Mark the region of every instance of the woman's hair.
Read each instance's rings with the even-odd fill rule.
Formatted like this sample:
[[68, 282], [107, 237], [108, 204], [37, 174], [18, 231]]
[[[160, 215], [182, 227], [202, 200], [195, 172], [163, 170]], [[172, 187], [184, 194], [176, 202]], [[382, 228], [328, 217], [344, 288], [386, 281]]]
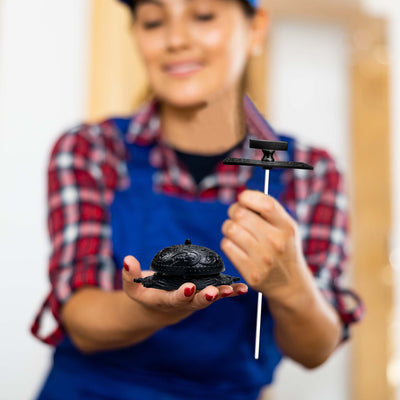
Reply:
[[[238, 1], [241, 5], [246, 16], [250, 18], [254, 17], [255, 13], [255, 8], [251, 6], [247, 0], [236, 0], [234, 1]], [[133, 16], [135, 16], [135, 11], [137, 4], [141, 2], [141, 0], [131, 0], [128, 5], [131, 11]]]

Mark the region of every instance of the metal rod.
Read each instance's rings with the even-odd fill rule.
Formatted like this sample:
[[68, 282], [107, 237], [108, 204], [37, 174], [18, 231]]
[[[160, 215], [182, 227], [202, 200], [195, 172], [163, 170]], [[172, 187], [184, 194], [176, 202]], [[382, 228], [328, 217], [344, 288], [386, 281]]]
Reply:
[[270, 172], [267, 168], [265, 171], [265, 179], [264, 190], [264, 194], [268, 195], [269, 181], [269, 172]]
[[[262, 293], [258, 293], [257, 315], [256, 331], [255, 348], [255, 359], [259, 359], [260, 334], [261, 326], [261, 322], [262, 300]], [[265, 179], [264, 190], [264, 194], [268, 195], [269, 181], [269, 170], [265, 170]]]

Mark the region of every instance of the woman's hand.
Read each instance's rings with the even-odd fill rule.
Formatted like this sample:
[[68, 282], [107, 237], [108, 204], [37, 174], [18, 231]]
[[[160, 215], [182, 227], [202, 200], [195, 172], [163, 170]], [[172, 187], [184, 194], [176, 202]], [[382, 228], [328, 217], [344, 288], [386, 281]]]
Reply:
[[[143, 277], [139, 263], [133, 256], [127, 256], [124, 260], [125, 267], [123, 271], [123, 290], [105, 291], [97, 287], [83, 287], [76, 291], [63, 306], [61, 313], [64, 326], [75, 345], [84, 353], [93, 353], [99, 351], [121, 348], [137, 344], [145, 340], [164, 327], [174, 324], [187, 317], [195, 311], [206, 307], [222, 297], [231, 297], [246, 293], [248, 289], [246, 285], [242, 283], [217, 287], [210, 286], [195, 294], [195, 287], [193, 283], [186, 283], [175, 291], [167, 292], [162, 290], [145, 288], [141, 284], [132, 282], [134, 278]], [[143, 275], [149, 275], [151, 271], [147, 271]]]
[[221, 248], [249, 285], [257, 291], [262, 292], [268, 299], [287, 301], [289, 296], [300, 294], [309, 283], [311, 276], [302, 252], [301, 241], [297, 224], [286, 211], [280, 203], [272, 197], [257, 191], [246, 190], [239, 195], [238, 202], [230, 207], [228, 213], [229, 217], [222, 226], [224, 237], [221, 243]]
[[128, 256], [124, 258], [123, 281], [123, 289], [129, 297], [149, 312], [153, 313], [167, 325], [174, 324], [187, 317], [195, 311], [202, 309], [207, 307], [215, 301], [225, 297], [232, 297], [246, 293], [248, 289], [246, 285], [242, 283], [221, 286], [217, 287], [213, 286], [209, 286], [202, 290], [197, 292], [194, 284], [189, 282], [184, 284], [178, 289], [174, 291], [167, 291], [156, 289], [146, 288], [141, 284], [133, 282], [133, 279], [149, 276], [153, 272], [149, 271], [141, 271], [139, 262], [132, 256]]
[[260, 192], [245, 190], [239, 197], [238, 201], [229, 208], [229, 219], [223, 224], [222, 231], [225, 236], [220, 244], [222, 249], [250, 286], [264, 295], [268, 300], [269, 308], [275, 323], [274, 333], [277, 344], [285, 354], [306, 367], [313, 368], [324, 362], [338, 345], [341, 335], [341, 325], [337, 311], [325, 300], [315, 284], [302, 252], [301, 241], [297, 224], [276, 200]]

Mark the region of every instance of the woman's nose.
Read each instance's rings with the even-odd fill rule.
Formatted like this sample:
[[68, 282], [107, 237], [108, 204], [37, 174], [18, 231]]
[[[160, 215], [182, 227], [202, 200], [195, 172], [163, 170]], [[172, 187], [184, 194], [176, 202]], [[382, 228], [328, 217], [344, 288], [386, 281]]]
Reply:
[[166, 38], [167, 46], [168, 50], [174, 50], [187, 47], [189, 45], [190, 37], [188, 28], [187, 23], [181, 18], [170, 22], [166, 34]]

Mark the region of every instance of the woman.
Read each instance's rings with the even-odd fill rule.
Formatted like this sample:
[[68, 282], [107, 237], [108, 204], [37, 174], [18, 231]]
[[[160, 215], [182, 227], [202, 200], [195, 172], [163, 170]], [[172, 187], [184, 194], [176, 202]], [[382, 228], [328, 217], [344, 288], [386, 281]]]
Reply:
[[[345, 260], [346, 213], [343, 208], [341, 178], [331, 157], [324, 151], [299, 145], [294, 139], [276, 135], [244, 94], [246, 69], [249, 58], [259, 53], [266, 33], [268, 14], [253, 0], [140, 0], [128, 3], [134, 16], [133, 32], [148, 72], [153, 99], [130, 118], [112, 118], [96, 125], [81, 125], [63, 134], [54, 146], [49, 165], [49, 228], [53, 246], [50, 262], [51, 291], [31, 330], [45, 342], [56, 346], [53, 366], [38, 399], [182, 399], [213, 398], [256, 399], [262, 387], [272, 382], [274, 370], [283, 354], [310, 368], [321, 365], [347, 336], [348, 325], [360, 318], [361, 308], [359, 301], [349, 312], [346, 299], [357, 299], [351, 292], [340, 289], [337, 279]], [[132, 280], [144, 276], [153, 256], [162, 248], [183, 242], [187, 237], [197, 244], [221, 251], [228, 275], [241, 275], [243, 283], [217, 287], [210, 286], [198, 292], [190, 281], [172, 292], [144, 288]], [[290, 157], [313, 164], [316, 172], [277, 171], [271, 174], [270, 197], [258, 191], [263, 185], [262, 170], [222, 165], [224, 157], [255, 157], [248, 147], [248, 137], [289, 141]], [[263, 292], [264, 300], [260, 360], [253, 360], [256, 292]], [[40, 319], [45, 309], [51, 310], [59, 325], [50, 336], [39, 335]]]

